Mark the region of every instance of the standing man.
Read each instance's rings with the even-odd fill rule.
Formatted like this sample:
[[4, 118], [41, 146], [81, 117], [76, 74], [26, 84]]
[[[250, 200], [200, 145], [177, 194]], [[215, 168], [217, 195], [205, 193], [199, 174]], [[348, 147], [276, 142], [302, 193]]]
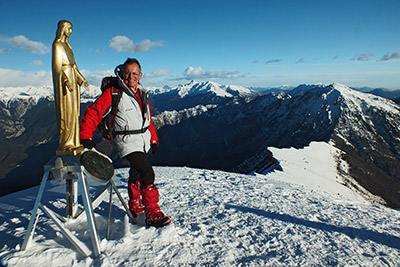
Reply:
[[130, 164], [128, 187], [129, 201], [129, 207], [134, 217], [141, 213], [145, 212], [146, 216], [146, 224], [149, 226], [161, 227], [172, 221], [162, 213], [158, 204], [159, 198], [159, 192], [157, 188], [154, 184], [155, 178], [155, 174], [152, 167], [148, 161], [148, 155], [150, 148], [155, 153], [157, 149], [158, 139], [152, 120], [150, 106], [147, 92], [143, 90], [140, 81], [142, 75], [141, 66], [138, 60], [133, 58], [128, 58], [123, 65], [118, 66], [115, 71], [119, 83], [106, 88], [93, 104], [88, 107], [80, 125], [80, 134], [81, 144], [86, 148], [92, 149], [95, 145], [92, 139], [93, 133], [102, 119], [104, 114], [111, 108], [112, 102], [112, 94], [121, 89], [122, 93], [112, 121], [113, 144], [120, 157], [125, 157]]

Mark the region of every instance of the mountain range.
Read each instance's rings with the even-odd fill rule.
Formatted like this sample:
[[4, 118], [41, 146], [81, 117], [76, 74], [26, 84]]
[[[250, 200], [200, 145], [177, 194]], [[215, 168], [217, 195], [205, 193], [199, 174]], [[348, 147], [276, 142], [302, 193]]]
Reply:
[[[152, 164], [162, 166], [183, 166], [212, 169], [244, 173], [265, 173], [275, 170], [282, 170], [280, 163], [273, 155], [270, 148], [302, 148], [309, 145], [311, 141], [325, 141], [335, 146], [341, 152], [337, 154], [338, 182], [346, 185], [373, 203], [378, 203], [394, 208], [400, 208], [400, 107], [393, 101], [379, 96], [358, 91], [341, 84], [329, 84], [301, 85], [292, 89], [261, 92], [237, 85], [220, 85], [214, 82], [192, 82], [172, 88], [149, 88], [154, 123], [157, 129], [160, 142], [158, 153], [150, 158]], [[23, 88], [0, 88], [0, 144], [4, 147], [1, 151], [0, 182], [2, 195], [35, 185], [40, 182], [44, 164], [52, 157], [57, 146], [57, 138], [52, 89], [48, 87], [25, 87]], [[108, 143], [97, 134], [95, 138], [99, 149], [113, 157], [117, 166], [126, 166], [123, 161], [116, 159]], [[91, 85], [91, 91], [82, 93], [81, 112], [89, 105], [100, 91]]]

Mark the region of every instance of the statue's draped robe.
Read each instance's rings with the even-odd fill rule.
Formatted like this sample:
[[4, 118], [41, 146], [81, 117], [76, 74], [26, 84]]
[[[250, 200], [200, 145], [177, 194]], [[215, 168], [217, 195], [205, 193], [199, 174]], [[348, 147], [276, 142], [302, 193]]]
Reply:
[[52, 61], [54, 93], [55, 99], [56, 112], [59, 134], [59, 146], [57, 150], [58, 152], [65, 151], [70, 151], [75, 149], [80, 146], [79, 135], [80, 94], [80, 87], [85, 79], [79, 71], [76, 65], [72, 50], [68, 42], [55, 40], [53, 44], [53, 57]]

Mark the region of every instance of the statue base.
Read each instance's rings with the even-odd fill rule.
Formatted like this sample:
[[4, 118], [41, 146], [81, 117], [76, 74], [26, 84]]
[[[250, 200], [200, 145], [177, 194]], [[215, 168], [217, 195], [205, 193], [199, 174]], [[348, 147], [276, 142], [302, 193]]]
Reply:
[[[26, 250], [33, 237], [38, 219], [40, 214], [39, 209], [52, 220], [63, 234], [83, 256], [88, 257], [93, 253], [95, 257], [101, 254], [100, 245], [100, 239], [97, 231], [94, 212], [93, 210], [101, 204], [105, 198], [105, 194], [109, 191], [109, 198], [107, 226], [107, 235], [106, 237], [109, 241], [111, 220], [112, 200], [113, 193], [116, 193], [128, 216], [133, 223], [135, 219], [130, 211], [128, 206], [111, 177], [107, 183], [96, 195], [93, 199], [91, 198], [88, 185], [85, 168], [79, 161], [78, 157], [65, 157], [53, 157], [44, 167], [44, 174], [42, 180], [31, 215], [28, 227], [26, 231], [21, 250]], [[42, 202], [42, 196], [44, 196], [47, 180], [55, 179], [61, 183], [65, 181], [67, 189], [67, 219], [56, 213]], [[81, 241], [72, 231], [67, 228], [66, 222], [70, 219], [77, 219], [85, 214], [86, 216], [89, 232], [92, 243], [92, 251], [87, 247], [86, 243]], [[78, 211], [78, 203], [73, 203], [78, 200], [79, 194], [84, 207]], [[86, 155], [90, 158], [90, 153]], [[77, 188], [70, 188], [75, 186]]]
[[60, 148], [56, 150], [56, 155], [59, 156], [76, 156], [80, 154], [83, 150], [84, 148], [81, 144], [80, 146], [68, 149], [68, 150], [63, 149], [65, 150], [60, 149]]

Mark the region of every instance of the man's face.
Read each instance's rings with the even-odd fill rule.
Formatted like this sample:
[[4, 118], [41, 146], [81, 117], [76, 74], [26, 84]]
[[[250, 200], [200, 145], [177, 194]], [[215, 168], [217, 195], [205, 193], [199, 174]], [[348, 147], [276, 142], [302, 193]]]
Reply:
[[138, 65], [139, 64], [133, 63], [125, 66], [125, 68], [123, 72], [123, 80], [126, 85], [131, 89], [135, 92], [142, 76], [142, 74]]

